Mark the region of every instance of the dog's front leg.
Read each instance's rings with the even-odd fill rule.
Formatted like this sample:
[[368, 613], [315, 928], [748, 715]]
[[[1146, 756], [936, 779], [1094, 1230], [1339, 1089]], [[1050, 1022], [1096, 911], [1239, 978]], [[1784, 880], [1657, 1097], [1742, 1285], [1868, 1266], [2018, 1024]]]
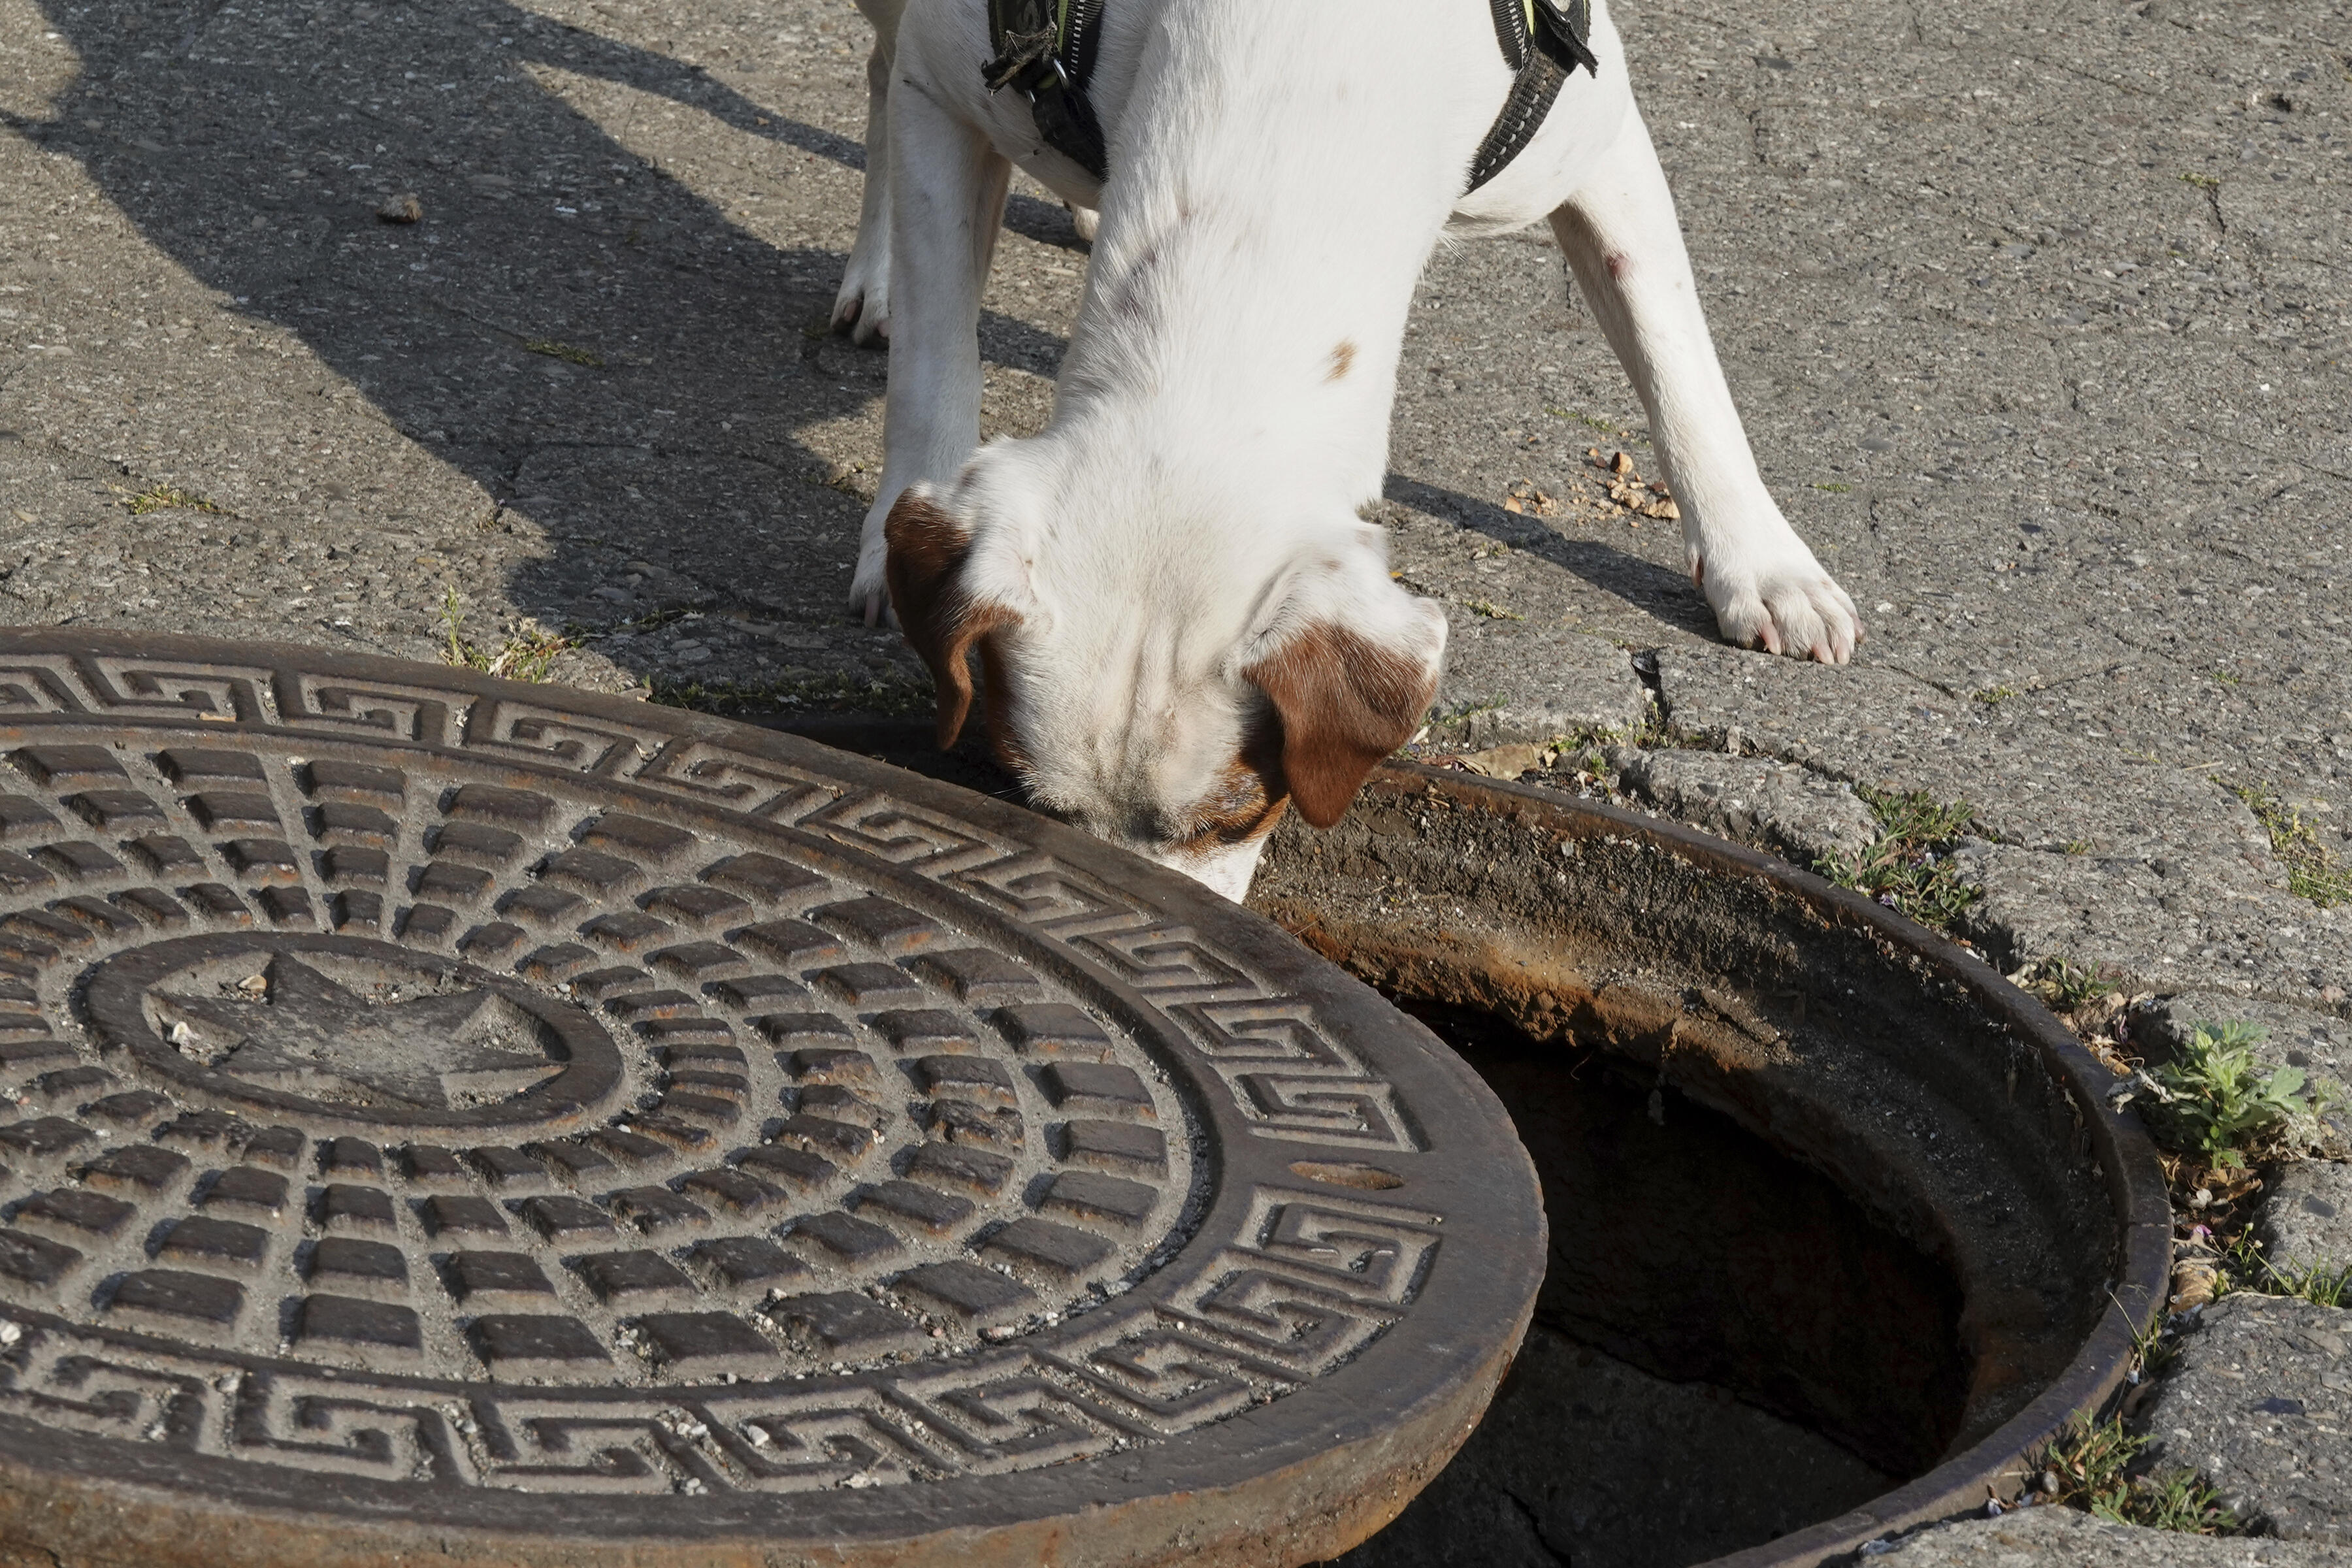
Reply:
[[886, 413], [884, 471], [877, 499], [865, 520], [850, 597], [852, 609], [874, 625], [887, 604], [885, 521], [898, 495], [916, 481], [951, 484], [978, 442], [982, 383], [977, 331], [982, 293], [1003, 218], [1012, 165], [977, 128], [951, 115], [934, 96], [902, 79], [889, 97], [892, 330]]
[[857, 0], [859, 8], [875, 28], [876, 41], [867, 63], [869, 99], [866, 142], [866, 167], [858, 227], [832, 312], [832, 325], [836, 331], [846, 330], [860, 344], [888, 336], [889, 212], [887, 141], [887, 99], [898, 25], [905, 0]]
[[1682, 515], [1687, 567], [1714, 608], [1723, 637], [1737, 644], [1834, 663], [1845, 663], [1863, 633], [1853, 602], [1788, 523], [1762, 481], [1709, 337], [1668, 186], [1643, 121], [1631, 103], [1614, 147], [1550, 220], [1580, 289], [1645, 407], [1659, 456]]

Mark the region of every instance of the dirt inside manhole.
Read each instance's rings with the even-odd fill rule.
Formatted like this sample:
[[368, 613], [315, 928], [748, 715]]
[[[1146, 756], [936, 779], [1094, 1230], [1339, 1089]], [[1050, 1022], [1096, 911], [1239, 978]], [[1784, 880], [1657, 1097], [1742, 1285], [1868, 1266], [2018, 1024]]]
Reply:
[[1762, 1542], [1860, 1505], [1931, 1468], [1958, 1427], [1968, 1388], [1958, 1326], [1962, 1292], [1939, 1262], [1874, 1218], [1832, 1183], [1711, 1109], [1574, 1043], [1539, 1041], [1490, 1015], [1399, 998], [1477, 1069], [1506, 1107], [1542, 1179], [1552, 1248], [1535, 1326], [1487, 1417], [1451, 1464], [1391, 1526], [1339, 1562], [1347, 1568], [1676, 1568]]

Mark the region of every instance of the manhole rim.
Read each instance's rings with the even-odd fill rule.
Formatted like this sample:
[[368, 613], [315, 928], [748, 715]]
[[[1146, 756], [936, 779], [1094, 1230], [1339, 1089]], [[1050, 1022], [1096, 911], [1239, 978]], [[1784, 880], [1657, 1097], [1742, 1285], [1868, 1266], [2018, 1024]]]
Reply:
[[1860, 927], [1885, 943], [1925, 959], [1938, 977], [1959, 986], [1991, 1016], [2033, 1045], [2042, 1063], [2084, 1111], [2084, 1124], [2106, 1186], [2116, 1225], [2116, 1266], [2108, 1286], [2113, 1303], [2061, 1372], [2023, 1409], [1966, 1450], [1854, 1510], [1803, 1527], [1774, 1541], [1706, 1561], [1695, 1568], [1806, 1568], [1880, 1539], [2012, 1499], [2036, 1471], [2027, 1463], [2079, 1416], [2101, 1411], [2124, 1385], [2140, 1330], [2162, 1312], [2168, 1290], [2172, 1231], [2168, 1193], [2155, 1144], [2136, 1113], [2108, 1100], [2117, 1081], [2047, 1009], [1979, 957], [1893, 910], [1774, 856], [1664, 818], [1528, 784], [1392, 759], [1376, 768], [1366, 788], [1415, 798], [1433, 789], [1516, 822], [1576, 837], [1612, 834], [1651, 844], [1713, 875], [1757, 880], [1792, 891], [1830, 923]]
[[[2110, 1306], [2061, 1371], [2022, 1409], [1970, 1447], [1859, 1509], [1807, 1525], [1773, 1541], [1710, 1560], [1696, 1568], [1807, 1568], [1876, 1540], [1984, 1509], [1989, 1500], [2011, 1499], [2039, 1470], [2028, 1462], [2078, 1417], [2105, 1411], [2120, 1391], [2137, 1350], [2137, 1331], [2159, 1318], [2168, 1295], [2172, 1235], [2168, 1193], [2154, 1142], [2136, 1113], [2109, 1100], [2116, 1081], [2046, 1008], [1977, 955], [1899, 913], [1782, 858], [1662, 817], [1522, 783], [1391, 758], [1374, 769], [1356, 808], [1385, 790], [1411, 798], [1433, 788], [1504, 817], [1574, 837], [1613, 835], [1655, 847], [1709, 874], [1762, 882], [1792, 892], [1831, 924], [1858, 927], [1880, 942], [1916, 956], [2034, 1047], [2043, 1064], [2084, 1111], [2084, 1126], [2105, 1182], [2116, 1239]], [[793, 726], [839, 748], [917, 752], [932, 747], [928, 727], [914, 721], [820, 717]]]
[[[1131, 1515], [1116, 1532], [1134, 1543], [1185, 1528], [1208, 1535], [1233, 1508], [1220, 1499], [1319, 1483], [1325, 1489], [1318, 1519], [1297, 1536], [1336, 1551], [1386, 1521], [1447, 1458], [1486, 1403], [1525, 1331], [1542, 1271], [1540, 1213], [1532, 1168], [1521, 1152], [1511, 1170], [1538, 1223], [1534, 1237], [1503, 1236], [1496, 1226], [1455, 1224], [1456, 1251], [1491, 1241], [1479, 1293], [1521, 1299], [1505, 1333], [1481, 1349], [1440, 1328], [1443, 1311], [1416, 1312], [1382, 1337], [1409, 1350], [1417, 1378], [1364, 1354], [1265, 1407], [1231, 1419], [1246, 1423], [1280, 1410], [1293, 1430], [1277, 1443], [1236, 1454], [1213, 1440], [1229, 1421], [1180, 1435], [1139, 1451], [1164, 1463], [1150, 1477], [1090, 1477], [1085, 1509]], [[499, 680], [476, 672], [310, 647], [94, 631], [0, 628], [0, 655], [187, 661], [266, 673], [293, 671], [346, 679], [425, 679], [455, 698], [520, 700], [806, 766], [815, 747], [821, 767], [918, 802], [931, 795], [940, 809], [1078, 859], [1105, 851], [1101, 842], [1020, 808], [770, 730], [613, 697]], [[120, 1510], [127, 1486], [161, 1517], [175, 1510], [195, 1529], [235, 1492], [242, 1513], [268, 1513], [294, 1531], [320, 1521], [253, 1485], [196, 1496], [127, 1468], [103, 1481], [55, 1470], [60, 1434], [16, 1417], [0, 1417], [0, 1486], [8, 1511], [34, 1515], [68, 1510], [77, 1491], [90, 1514]], [[1224, 930], [1267, 975], [1347, 1011], [1392, 1012], [1381, 998], [1265, 921], [1166, 869], [1122, 855], [1119, 875], [1140, 879], [1167, 915]], [[1019, 1506], [1029, 1492], [1064, 1488], [1076, 1469], [1109, 1467], [1108, 1457], [1055, 1468], [924, 1483], [922, 1517], [938, 1522], [965, 1490], [976, 1506], [955, 1521], [966, 1533], [1068, 1533], [1070, 1515]], [[240, 733], [325, 743], [316, 731], [249, 719], [232, 725], [192, 709], [185, 715], [26, 714], [0, 720], [0, 748], [65, 728], [114, 728], [132, 746], [223, 742]], [[801, 1494], [825, 1505], [815, 1537], [852, 1541], [875, 1562], [919, 1559], [929, 1537], [909, 1533], [904, 1488]], [[643, 1499], [712, 1521], [708, 1531], [630, 1541], [628, 1561], [656, 1561], [647, 1549], [676, 1551], [678, 1562], [708, 1563], [713, 1547], [736, 1537], [770, 1550], [781, 1544], [775, 1514], [730, 1526], [722, 1498]], [[485, 1552], [513, 1552], [513, 1528], [412, 1515], [406, 1519], [326, 1521], [357, 1552], [399, 1548], [407, 1531], [478, 1541]], [[1450, 1052], [1430, 1051], [1423, 1069], [1500, 1119], [1490, 1091]], [[395, 750], [452, 757], [464, 752], [349, 731], [345, 735]], [[552, 1518], [527, 1524], [577, 1554], [583, 1541]], [[547, 769], [580, 786], [592, 781], [580, 770]], [[1230, 1184], [1219, 1182], [1211, 1210], [1231, 1201]], [[552, 1509], [576, 1509], [582, 1498], [545, 1498]], [[686, 809], [727, 817], [724, 808], [705, 803]], [[740, 827], [754, 834], [770, 826], [744, 817]], [[1291, 1152], [1310, 1155], [1326, 1146], [1301, 1142]], [[518, 782], [541, 770], [518, 762]], [[223, 1351], [222, 1361], [267, 1360]]]

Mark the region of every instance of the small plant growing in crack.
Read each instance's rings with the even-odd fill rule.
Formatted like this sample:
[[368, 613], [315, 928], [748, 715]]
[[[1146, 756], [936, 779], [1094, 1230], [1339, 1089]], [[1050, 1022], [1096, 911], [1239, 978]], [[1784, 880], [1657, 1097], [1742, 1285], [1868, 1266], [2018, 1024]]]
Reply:
[[526, 619], [494, 654], [484, 649], [464, 633], [464, 600], [454, 586], [447, 589], [439, 616], [445, 634], [444, 662], [456, 667], [473, 669], [501, 678], [531, 682], [544, 681], [556, 657], [575, 645], [571, 637], [551, 632]]
[[606, 361], [593, 352], [556, 339], [527, 339], [522, 345], [526, 352], [560, 360], [588, 368], [604, 368]]
[[214, 501], [182, 489], [159, 482], [140, 492], [126, 492], [125, 506], [133, 516], [142, 516], [165, 510], [187, 510], [213, 515], [230, 516], [234, 514]]
[[2336, 1102], [2335, 1085], [2312, 1081], [2303, 1068], [2289, 1064], [2260, 1075], [2252, 1047], [2264, 1033], [2254, 1026], [2233, 1021], [2217, 1026], [2197, 1024], [2178, 1057], [2140, 1079], [2152, 1097], [2147, 1118], [2158, 1139], [2179, 1150], [2200, 1156], [2216, 1172], [2243, 1170], [2249, 1157], [2280, 1156], [2327, 1142], [2327, 1132], [2318, 1118]]
[[1815, 871], [1837, 885], [1857, 890], [1925, 925], [1948, 931], [1981, 891], [1961, 880], [1951, 860], [1951, 851], [1973, 818], [1974, 807], [1966, 801], [1941, 803], [1925, 791], [1899, 793], [1864, 787], [1855, 790], [1879, 821], [1880, 833], [1873, 842], [1851, 857], [1833, 852], [1815, 862]]
[[2078, 965], [2063, 955], [2043, 959], [2018, 980], [2020, 985], [2059, 1015], [2072, 1014], [2117, 994], [2121, 973], [2106, 965]]
[[2221, 780], [2221, 785], [2245, 804], [2269, 838], [2272, 851], [2286, 871], [2289, 892], [2324, 909], [2352, 901], [2352, 868], [2342, 864], [2296, 811], [2266, 788]]
[[2216, 1299], [2237, 1292], [2294, 1299], [2326, 1308], [2352, 1307], [2352, 1264], [2291, 1263], [2283, 1269], [2264, 1256], [2261, 1242], [2242, 1234], [2220, 1253], [2212, 1293]]
[[2191, 1470], [2170, 1469], [2134, 1473], [2133, 1467], [2148, 1446], [2149, 1439], [2129, 1434], [2119, 1417], [2098, 1423], [2077, 1421], [2055, 1440], [2044, 1456], [2039, 1500], [2072, 1505], [2112, 1522], [2203, 1535], [2236, 1534], [2242, 1523], [2221, 1502], [2215, 1489]]

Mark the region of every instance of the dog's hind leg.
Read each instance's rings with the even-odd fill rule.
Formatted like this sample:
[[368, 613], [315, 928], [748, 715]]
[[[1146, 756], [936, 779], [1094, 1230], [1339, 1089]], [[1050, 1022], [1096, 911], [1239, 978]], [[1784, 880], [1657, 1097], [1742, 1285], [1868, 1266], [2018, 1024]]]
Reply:
[[1629, 104], [1616, 143], [1550, 220], [1583, 294], [1644, 405], [1658, 452], [1682, 516], [1687, 566], [1715, 611], [1722, 636], [1735, 643], [1833, 663], [1845, 663], [1863, 633], [1854, 605], [1786, 521], [1760, 478], [1708, 333], [1668, 187], [1640, 112]]
[[877, 500], [865, 520], [850, 596], [852, 609], [874, 625], [887, 603], [885, 522], [898, 496], [914, 482], [950, 485], [978, 443], [982, 385], [977, 331], [982, 290], [1003, 218], [1012, 165], [977, 128], [954, 117], [923, 91], [892, 94], [889, 130], [894, 321], [886, 406], [884, 469]]
[[858, 227], [832, 312], [833, 329], [848, 331], [861, 345], [889, 335], [888, 277], [890, 252], [888, 225], [887, 99], [899, 18], [906, 0], [856, 0], [859, 8], [875, 28], [876, 42], [867, 62], [869, 98], [866, 145], [866, 169]]

